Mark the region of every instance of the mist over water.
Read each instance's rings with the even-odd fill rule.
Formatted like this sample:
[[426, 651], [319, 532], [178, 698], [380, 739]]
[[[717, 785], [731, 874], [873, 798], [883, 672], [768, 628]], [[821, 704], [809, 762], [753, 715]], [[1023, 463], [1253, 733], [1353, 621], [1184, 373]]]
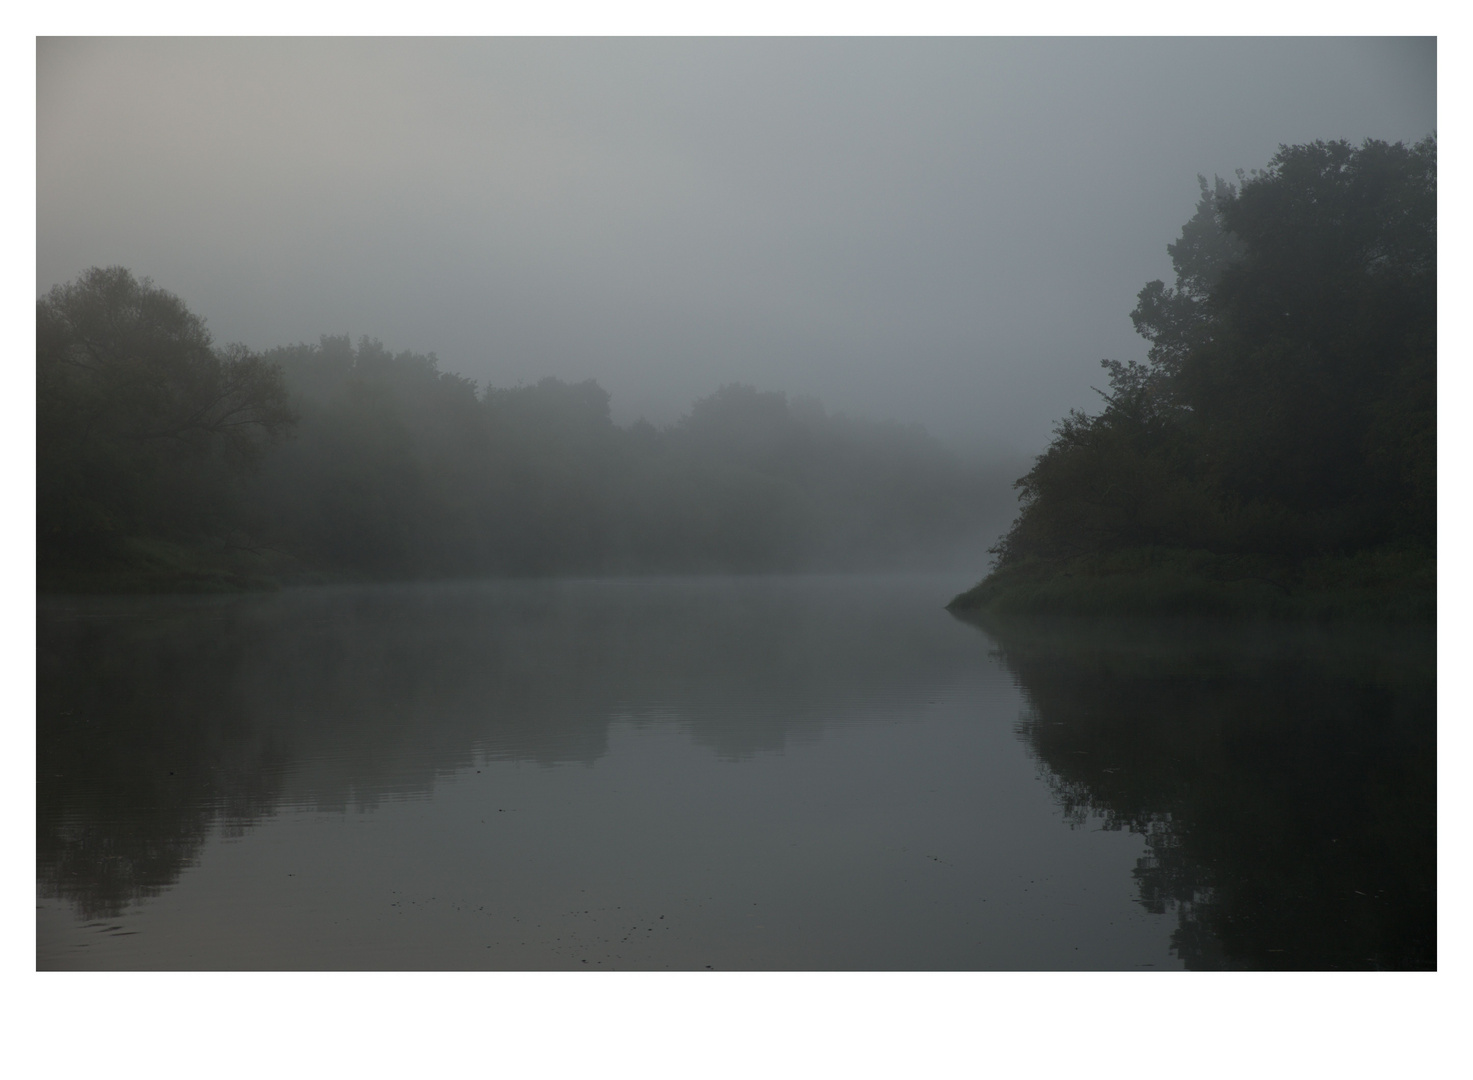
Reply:
[[37, 965], [40, 969], [1311, 970], [1436, 969], [1437, 51], [1436, 39], [40, 39], [37, 46]]

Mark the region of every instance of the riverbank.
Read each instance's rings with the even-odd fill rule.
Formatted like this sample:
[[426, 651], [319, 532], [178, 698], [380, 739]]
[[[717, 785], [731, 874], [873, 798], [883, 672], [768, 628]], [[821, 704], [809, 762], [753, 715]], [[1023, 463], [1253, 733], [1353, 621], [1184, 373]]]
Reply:
[[218, 542], [187, 545], [152, 539], [132, 538], [123, 541], [108, 558], [86, 562], [40, 561], [37, 567], [37, 591], [41, 594], [197, 594], [270, 591], [278, 589], [301, 572], [296, 559], [274, 551]]
[[1409, 550], [1374, 551], [1288, 563], [1264, 557], [1157, 548], [1140, 548], [1060, 560], [1027, 559], [994, 571], [978, 585], [954, 598], [946, 607], [957, 614], [1258, 617], [1304, 619], [1356, 619], [1407, 622], [1435, 621], [1436, 609], [1436, 556]]

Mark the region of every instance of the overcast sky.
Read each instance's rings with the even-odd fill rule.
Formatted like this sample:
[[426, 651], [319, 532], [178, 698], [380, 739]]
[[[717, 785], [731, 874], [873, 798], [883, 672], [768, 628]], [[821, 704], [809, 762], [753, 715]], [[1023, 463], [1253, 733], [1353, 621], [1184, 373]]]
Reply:
[[1197, 176], [1264, 166], [1280, 144], [1325, 139], [1415, 140], [1436, 131], [1436, 52], [1431, 39], [1295, 39], [393, 40], [41, 40], [38, 50], [37, 285], [42, 292], [93, 265], [123, 265], [181, 296], [218, 338], [260, 349], [345, 333], [439, 356], [443, 367], [494, 384], [594, 377], [612, 393], [615, 419], [666, 422], [726, 381], [816, 396], [833, 410], [921, 423], [948, 440], [1036, 453], [1069, 407], [1094, 407], [1100, 359], [1144, 357], [1128, 316], [1141, 285], [1171, 275], [1165, 248], [1194, 209]]

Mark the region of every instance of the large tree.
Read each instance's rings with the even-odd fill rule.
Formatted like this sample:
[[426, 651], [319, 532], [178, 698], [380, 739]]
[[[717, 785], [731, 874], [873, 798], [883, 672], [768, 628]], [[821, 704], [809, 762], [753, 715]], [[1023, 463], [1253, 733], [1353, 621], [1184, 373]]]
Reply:
[[1358, 148], [1339, 141], [1283, 148], [1265, 171], [1248, 178], [1239, 192], [1219, 202], [1223, 223], [1244, 245], [1245, 257], [1226, 270], [1212, 293], [1214, 339], [1196, 349], [1182, 373], [1183, 395], [1193, 403], [1203, 454], [1214, 462], [1227, 496], [1244, 509], [1245, 543], [1287, 551], [1337, 551], [1397, 541], [1432, 545], [1434, 526], [1436, 315], [1436, 146], [1431, 138], [1411, 147], [1369, 140]]
[[1001, 568], [1031, 556], [1048, 560], [1146, 546], [1263, 554], [1290, 560], [1396, 544], [1431, 550], [1435, 538], [1436, 146], [1431, 138], [1410, 147], [1369, 140], [1358, 148], [1342, 141], [1281, 148], [1265, 170], [1239, 176], [1239, 185], [1201, 180], [1202, 199], [1171, 251], [1177, 283], [1150, 282], [1141, 292], [1132, 319], [1151, 345], [1146, 363], [1104, 361], [1111, 382], [1102, 413], [1071, 413], [1019, 486], [1023, 505], [1018, 520], [996, 550]]
[[37, 366], [38, 538], [41, 561], [88, 561], [116, 551], [122, 539], [137, 536], [193, 540], [227, 528], [232, 480], [254, 461], [262, 441], [285, 429], [292, 420], [280, 371], [239, 346], [217, 349], [202, 319], [190, 312], [179, 298], [117, 267], [91, 269], [72, 282], [55, 287], [37, 303]]

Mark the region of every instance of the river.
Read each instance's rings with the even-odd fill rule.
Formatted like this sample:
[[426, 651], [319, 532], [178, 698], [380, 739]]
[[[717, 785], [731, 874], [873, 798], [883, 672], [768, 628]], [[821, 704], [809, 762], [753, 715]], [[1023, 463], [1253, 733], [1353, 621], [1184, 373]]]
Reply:
[[38, 612], [38, 969], [662, 969], [863, 970], [1417, 968], [1435, 967], [1435, 652], [1431, 628], [1071, 621], [972, 626], [942, 609], [970, 580], [929, 575], [441, 583], [299, 589], [245, 597], [43, 599]]

